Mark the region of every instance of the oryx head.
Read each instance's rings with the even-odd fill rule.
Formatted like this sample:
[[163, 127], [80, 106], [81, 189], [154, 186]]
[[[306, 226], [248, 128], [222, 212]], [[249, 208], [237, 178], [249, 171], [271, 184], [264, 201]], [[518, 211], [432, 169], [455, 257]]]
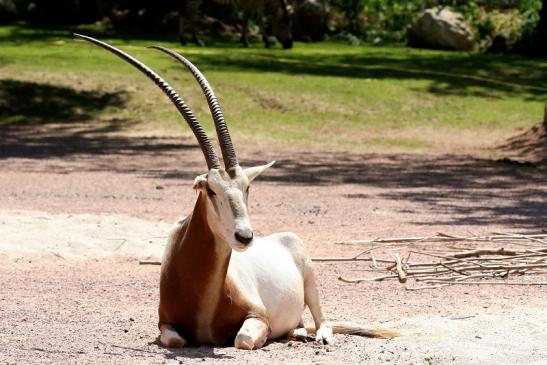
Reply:
[[236, 250], [245, 250], [252, 243], [254, 235], [248, 214], [248, 199], [250, 183], [261, 173], [275, 162], [264, 165], [245, 169], [239, 165], [227, 126], [217, 99], [212, 89], [202, 73], [192, 63], [182, 56], [168, 49], [157, 46], [150, 47], [161, 51], [173, 57], [187, 68], [198, 82], [205, 95], [213, 118], [221, 149], [224, 163], [223, 169], [209, 139], [194, 114], [178, 94], [156, 73], [138, 60], [124, 52], [108, 44], [90, 37], [75, 34], [76, 37], [86, 40], [111, 52], [132, 65], [154, 82], [170, 99], [193, 131], [203, 152], [208, 169], [207, 173], [196, 177], [193, 187], [200, 193], [200, 198], [205, 199], [208, 223], [213, 233]]

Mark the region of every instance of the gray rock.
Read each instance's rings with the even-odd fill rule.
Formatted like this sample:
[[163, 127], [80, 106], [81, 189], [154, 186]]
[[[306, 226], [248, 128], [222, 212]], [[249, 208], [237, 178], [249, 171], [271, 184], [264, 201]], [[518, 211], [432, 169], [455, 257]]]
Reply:
[[464, 51], [471, 50], [474, 44], [473, 32], [469, 23], [462, 15], [447, 8], [436, 7], [425, 10], [421, 16], [409, 30], [409, 46], [414, 47], [451, 49]]

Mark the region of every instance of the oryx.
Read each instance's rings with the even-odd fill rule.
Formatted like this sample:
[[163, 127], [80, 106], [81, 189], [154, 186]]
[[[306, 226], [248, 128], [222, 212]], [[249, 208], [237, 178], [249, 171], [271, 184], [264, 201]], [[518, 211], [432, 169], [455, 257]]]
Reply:
[[[208, 172], [195, 178], [193, 188], [199, 193], [193, 211], [174, 225], [170, 234], [161, 267], [159, 315], [160, 343], [167, 347], [182, 347], [188, 343], [224, 345], [232, 343], [239, 349], [258, 349], [268, 340], [287, 335], [299, 337], [314, 333], [317, 340], [326, 344], [333, 343], [333, 332], [388, 338], [396, 335], [390, 331], [372, 329], [353, 323], [327, 323], [322, 312], [312, 263], [299, 237], [292, 233], [285, 232], [263, 237], [255, 237], [248, 213], [249, 184], [273, 163], [244, 169], [239, 165], [223, 114], [213, 90], [201, 72], [183, 56], [159, 46], [152, 47], [171, 56], [184, 65], [193, 75], [203, 90], [213, 117], [223, 157], [223, 168], [205, 132], [191, 110], [173, 89], [152, 70], [128, 54], [105, 43], [84, 35], [75, 35], [115, 54], [135, 67], [155, 83], [171, 100], [193, 131], [203, 152]], [[315, 321], [315, 328], [307, 330], [303, 327], [302, 316], [307, 304]]]

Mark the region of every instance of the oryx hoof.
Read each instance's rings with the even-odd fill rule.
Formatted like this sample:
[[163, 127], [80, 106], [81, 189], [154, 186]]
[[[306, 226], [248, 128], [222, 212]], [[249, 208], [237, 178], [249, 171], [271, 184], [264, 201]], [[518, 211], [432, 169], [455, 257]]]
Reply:
[[255, 344], [253, 339], [251, 335], [240, 331], [237, 335], [235, 339], [235, 347], [239, 349], [247, 350], [251, 350], [255, 348]]
[[305, 342], [313, 341], [315, 337], [309, 333], [306, 329], [302, 327], [298, 327], [290, 331], [287, 335], [287, 339]]
[[292, 337], [296, 339], [300, 339], [305, 340], [308, 338], [308, 333], [306, 329], [304, 328], [297, 328], [293, 330], [291, 336]]
[[321, 325], [319, 329], [316, 334], [316, 341], [321, 343], [324, 345], [330, 345], [334, 344], [334, 339], [333, 332], [331, 328], [325, 325]]
[[165, 325], [161, 327], [160, 342], [164, 347], [173, 348], [178, 348], [186, 346], [187, 342], [184, 338], [177, 333], [170, 325]]

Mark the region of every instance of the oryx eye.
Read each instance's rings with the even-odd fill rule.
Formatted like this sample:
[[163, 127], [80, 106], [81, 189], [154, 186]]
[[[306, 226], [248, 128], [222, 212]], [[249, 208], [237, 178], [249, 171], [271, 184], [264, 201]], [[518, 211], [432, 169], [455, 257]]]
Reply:
[[250, 187], [249, 185], [246, 189], [246, 193], [249, 194]]
[[216, 193], [212, 190], [209, 188], [207, 188], [207, 194], [210, 196], [216, 196]]

